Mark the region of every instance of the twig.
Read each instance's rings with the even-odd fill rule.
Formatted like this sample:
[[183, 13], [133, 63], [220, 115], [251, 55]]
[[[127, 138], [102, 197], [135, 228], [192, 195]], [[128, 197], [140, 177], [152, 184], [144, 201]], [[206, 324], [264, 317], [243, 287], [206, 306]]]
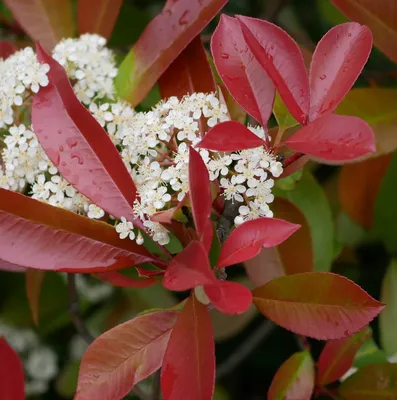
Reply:
[[220, 379], [227, 375], [235, 369], [255, 348], [260, 342], [270, 335], [276, 326], [273, 322], [267, 320], [261, 325], [232, 353], [229, 358], [220, 365], [217, 369], [217, 379]]
[[80, 312], [79, 301], [76, 286], [75, 274], [68, 273], [68, 282], [69, 304], [69, 312], [73, 323], [79, 335], [90, 345], [95, 339], [88, 330], [81, 316]]

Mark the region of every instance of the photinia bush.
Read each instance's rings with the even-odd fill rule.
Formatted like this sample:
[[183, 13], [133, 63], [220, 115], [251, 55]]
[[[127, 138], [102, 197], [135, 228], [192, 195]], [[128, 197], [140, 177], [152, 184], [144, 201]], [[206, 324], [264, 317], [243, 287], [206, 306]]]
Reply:
[[[79, 364], [75, 400], [120, 400], [131, 393], [144, 400], [162, 398], [166, 400], [211, 400], [214, 396], [216, 372], [213, 314], [242, 315], [255, 307], [267, 320], [293, 333], [302, 348], [281, 364], [264, 398], [305, 400], [320, 395], [350, 399], [381, 398], [383, 389], [365, 378], [379, 373], [386, 383], [396, 378], [394, 364], [367, 365], [341, 384], [336, 384], [349, 371], [361, 346], [369, 341], [372, 334], [368, 324], [386, 307], [348, 277], [328, 271], [336, 253], [332, 243], [329, 257], [310, 261], [292, 252], [292, 269], [271, 257], [293, 241], [317, 242], [319, 236], [325, 237], [333, 227], [330, 214], [319, 212], [323, 200], [307, 167], [315, 162], [341, 165], [369, 157], [376, 151], [374, 129], [361, 117], [336, 114], [366, 64], [372, 48], [371, 29], [354, 21], [333, 26], [317, 44], [307, 69], [300, 46], [280, 27], [264, 19], [222, 14], [211, 38], [210, 55], [199, 35], [224, 6], [227, 0], [168, 0], [160, 14], [151, 21], [120, 64], [106, 45], [117, 19], [122, 1], [78, 1], [77, 14], [79, 37], [73, 37], [74, 23], [70, 2], [6, 0], [19, 25], [36, 43], [34, 49], [7, 42], [1, 47], [0, 74], [0, 142], [2, 146], [0, 170], [0, 270], [25, 273], [27, 298], [36, 324], [40, 319], [40, 292], [45, 289], [44, 273], [67, 273], [70, 315], [78, 332], [89, 344]], [[82, 317], [76, 290], [80, 274], [86, 274], [111, 285], [132, 291], [157, 286], [175, 293], [176, 305], [161, 301], [130, 318], [121, 318], [93, 339]], [[0, 337], [0, 399], [22, 399], [25, 395], [23, 368], [14, 350]], [[316, 361], [308, 339], [328, 340]], [[155, 104], [144, 106], [156, 84], [161, 96]], [[233, 273], [244, 265], [252, 283], [248, 284]], [[150, 393], [140, 384], [147, 379], [154, 381]], [[358, 396], [360, 384], [374, 396]], [[11, 334], [0, 326], [0, 335], [8, 338]], [[284, 271], [270, 271], [276, 263]], [[315, 222], [320, 229], [309, 231]]]

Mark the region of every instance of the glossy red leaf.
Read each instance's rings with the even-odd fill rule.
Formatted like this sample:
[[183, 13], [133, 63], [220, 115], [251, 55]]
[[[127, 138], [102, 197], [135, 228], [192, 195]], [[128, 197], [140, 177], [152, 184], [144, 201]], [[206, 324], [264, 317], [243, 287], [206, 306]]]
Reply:
[[295, 353], [283, 363], [276, 373], [269, 389], [267, 397], [268, 400], [279, 400], [283, 399], [290, 400], [310, 400], [313, 392], [315, 374], [313, 361], [309, 352], [305, 351], [303, 352]]
[[0, 260], [0, 270], [11, 272], [25, 272], [26, 270], [27, 269], [18, 265], [12, 264], [3, 260]]
[[49, 85], [42, 89], [34, 96], [32, 110], [32, 122], [37, 136], [46, 153], [65, 179], [81, 193], [110, 214], [119, 219], [123, 216], [129, 220], [133, 220], [132, 206], [136, 196], [136, 188], [117, 150], [105, 131], [86, 108], [79, 101], [74, 93], [64, 68], [48, 55], [38, 43], [37, 48], [37, 54], [39, 61], [50, 64], [49, 79]]
[[72, 1], [62, 0], [5, 0], [5, 3], [12, 13], [16, 20], [27, 34], [35, 41], [40, 41], [46, 50], [49, 51], [63, 38], [74, 37], [74, 26], [72, 5]]
[[108, 272], [98, 273], [94, 276], [101, 280], [109, 283], [116, 287], [129, 288], [143, 288], [151, 286], [158, 282], [156, 279], [150, 278], [138, 280], [124, 275], [119, 272]]
[[107, 400], [120, 400], [130, 392], [134, 385], [146, 378], [160, 368], [171, 332], [174, 326], [178, 313], [177, 311], [159, 311], [140, 316], [115, 327], [98, 337], [88, 348], [83, 356], [79, 372], [78, 383], [75, 400], [92, 400], [96, 399]]
[[294, 118], [303, 125], [306, 124], [309, 112], [309, 97], [310, 97], [308, 76], [305, 67], [302, 54], [296, 42], [283, 30], [270, 22], [253, 18], [238, 16], [244, 37], [248, 46], [261, 66], [267, 73], [272, 80], [283, 101]]
[[181, 99], [183, 96], [197, 92], [207, 93], [216, 91], [215, 80], [210, 67], [205, 49], [202, 43], [200, 35], [194, 38], [176, 59], [172, 63], [161, 76], [158, 81], [160, 92], [162, 98], [167, 98], [175, 96]]
[[252, 293], [248, 288], [236, 282], [223, 281], [219, 281], [215, 284], [205, 285], [204, 290], [207, 296], [215, 308], [226, 314], [240, 314], [246, 311], [252, 303]]
[[119, 238], [113, 226], [87, 218], [63, 209], [52, 206], [11, 191], [0, 188], [0, 258], [7, 263], [19, 266], [47, 270], [90, 273], [113, 270], [147, 262], [155, 261], [148, 251], [131, 240], [123, 240]]
[[309, 76], [310, 88], [310, 120], [314, 120], [326, 113], [333, 112], [353, 85], [368, 59], [372, 46], [372, 34], [368, 27], [359, 24], [354, 22], [350, 22], [336, 26], [329, 30], [319, 42], [313, 55]]
[[229, 152], [259, 147], [265, 145], [264, 141], [239, 122], [233, 121], [227, 121], [218, 124], [214, 127], [210, 129], [204, 137], [195, 147], [219, 151]]
[[128, 100], [135, 107], [146, 95], [159, 78], [182, 51], [205, 27], [215, 16], [227, 2], [227, 0], [181, 0], [177, 1], [169, 0], [160, 14], [151, 21], [119, 68], [119, 73], [116, 79], [116, 86], [120, 96]]
[[205, 247], [208, 251], [211, 245], [213, 232], [211, 219], [212, 203], [212, 198], [209, 175], [207, 168], [201, 156], [197, 151], [190, 147], [189, 152], [189, 188], [190, 200], [192, 207], [192, 212], [196, 231], [200, 239], [204, 241]]
[[25, 400], [24, 379], [24, 375], [23, 366], [19, 357], [15, 351], [8, 345], [4, 338], [0, 338], [0, 398], [3, 400]]
[[332, 114], [328, 114], [317, 119], [301, 129], [289, 138], [284, 144], [297, 152], [303, 153], [319, 159], [338, 162], [349, 161], [371, 153], [375, 151], [374, 133], [369, 125], [361, 119], [356, 117]]
[[245, 42], [238, 20], [223, 14], [217, 27], [212, 36], [211, 45], [211, 49], [215, 65], [218, 72], [228, 90], [236, 101], [244, 110], [258, 121], [262, 126], [266, 127], [269, 118], [272, 112], [273, 103], [275, 94], [275, 88], [267, 73], [263, 70]]
[[185, 248], [181, 252], [177, 254], [169, 264], [165, 272], [163, 280], [163, 284], [167, 289], [177, 291], [184, 291], [195, 287], [199, 285], [216, 283], [217, 281], [215, 276], [211, 270], [208, 258], [208, 254], [201, 242], [194, 240]]
[[233, 230], [224, 244], [222, 248], [216, 268], [224, 267], [239, 263], [250, 259], [259, 254], [262, 248], [272, 247], [281, 243], [296, 231], [300, 226], [286, 221], [275, 218], [268, 218], [265, 217], [245, 222]]
[[165, 355], [161, 372], [161, 387], [164, 400], [178, 400], [182, 399], [197, 400], [211, 400], [214, 392], [215, 374], [215, 350], [212, 325], [209, 313], [206, 306], [197, 301], [192, 293], [180, 314], [171, 335]]
[[6, 59], [7, 58], [11, 55], [18, 50], [17, 46], [13, 43], [11, 41], [5, 40], [1, 40], [0, 43], [0, 58]]
[[78, 0], [77, 14], [78, 30], [80, 34], [87, 33], [96, 33], [108, 39], [109, 39], [116, 23], [123, 0]]
[[360, 330], [382, 311], [385, 305], [377, 301], [356, 284], [343, 276], [330, 273], [312, 272], [280, 277], [273, 280], [253, 291], [253, 300], [258, 309], [271, 320], [281, 326], [296, 333], [321, 340], [330, 339], [336, 339], [348, 336]]
[[361, 331], [354, 335], [345, 338], [328, 341], [325, 346], [320, 355], [318, 362], [317, 383], [320, 385], [326, 385], [340, 379], [353, 365], [354, 359], [357, 352], [366, 340], [371, 336], [371, 329], [367, 327]]

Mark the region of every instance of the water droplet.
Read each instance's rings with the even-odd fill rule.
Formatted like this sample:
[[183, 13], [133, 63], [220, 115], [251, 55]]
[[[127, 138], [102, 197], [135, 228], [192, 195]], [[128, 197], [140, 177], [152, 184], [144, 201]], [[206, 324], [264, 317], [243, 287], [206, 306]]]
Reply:
[[303, 97], [304, 95], [304, 90], [302, 89], [300, 89], [300, 97]]
[[326, 75], [325, 74], [321, 74], [323, 75], [320, 75], [319, 79], [320, 77], [320, 80], [322, 80], [326, 79]]
[[185, 10], [179, 19], [179, 21], [178, 21], [181, 26], [188, 24], [189, 21], [187, 19], [189, 12], [189, 10]]
[[44, 137], [44, 140], [48, 140], [48, 136], [46, 134]]
[[91, 174], [93, 171], [92, 169], [88, 169], [88, 170]]
[[93, 185], [97, 185], [97, 183], [95, 180], [93, 181], [92, 182]]
[[349, 330], [344, 330], [344, 334], [345, 336], [349, 336], [350, 334]]
[[83, 165], [84, 164], [84, 160], [77, 154], [71, 154], [71, 160], [76, 159], [79, 165]]
[[64, 151], [64, 147], [62, 145], [59, 147], [59, 151], [62, 152]]
[[275, 46], [272, 44], [270, 47], [271, 50], [273, 50]]
[[69, 147], [72, 148], [77, 146], [77, 140], [73, 138], [67, 138], [66, 142]]
[[225, 53], [221, 53], [221, 57], [224, 59], [229, 59], [229, 54]]
[[347, 66], [346, 68], [345, 66], [343, 69], [342, 67], [342, 72], [347, 72], [348, 70]]
[[67, 164], [64, 160], [61, 164], [61, 166], [64, 166], [64, 168]]
[[348, 33], [348, 37], [351, 37], [353, 35], [350, 33]]
[[62, 134], [62, 130], [58, 129], [60, 130], [57, 130], [58, 135], [59, 134]]

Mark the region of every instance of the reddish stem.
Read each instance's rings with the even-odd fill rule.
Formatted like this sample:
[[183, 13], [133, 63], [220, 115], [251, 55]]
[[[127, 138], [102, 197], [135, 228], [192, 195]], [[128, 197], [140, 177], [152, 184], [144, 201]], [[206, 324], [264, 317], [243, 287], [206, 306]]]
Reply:
[[295, 153], [284, 161], [283, 166], [284, 169], [292, 164], [298, 160], [305, 155], [302, 153]]

